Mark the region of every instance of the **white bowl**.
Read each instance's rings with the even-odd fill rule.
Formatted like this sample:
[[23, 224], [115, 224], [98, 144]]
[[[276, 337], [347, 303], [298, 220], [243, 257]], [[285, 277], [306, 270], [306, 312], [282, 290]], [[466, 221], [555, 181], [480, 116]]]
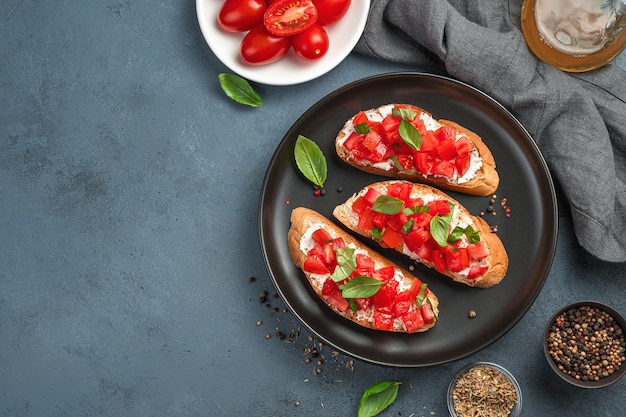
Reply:
[[196, 11], [201, 31], [207, 43], [218, 59], [232, 71], [251, 81], [269, 85], [291, 85], [298, 84], [318, 78], [330, 71], [343, 61], [352, 50], [361, 36], [367, 20], [371, 0], [353, 0], [346, 14], [341, 20], [325, 27], [329, 37], [329, 50], [325, 56], [315, 61], [306, 61], [298, 57], [292, 49], [287, 55], [274, 63], [258, 66], [250, 65], [243, 62], [240, 56], [240, 45], [245, 33], [231, 33], [221, 30], [217, 23], [217, 16], [224, 0], [196, 0]]

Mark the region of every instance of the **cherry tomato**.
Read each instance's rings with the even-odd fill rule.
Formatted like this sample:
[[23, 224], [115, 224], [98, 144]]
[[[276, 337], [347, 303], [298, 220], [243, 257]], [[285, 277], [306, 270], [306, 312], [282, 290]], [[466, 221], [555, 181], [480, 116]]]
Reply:
[[326, 31], [320, 24], [313, 24], [312, 26], [303, 32], [293, 36], [292, 43], [295, 53], [301, 58], [307, 60], [315, 60], [321, 58], [327, 53], [329, 46], [329, 39]]
[[230, 32], [244, 32], [249, 30], [263, 22], [263, 16], [267, 7], [265, 0], [226, 0], [223, 4], [218, 15], [218, 23], [221, 28]]
[[268, 32], [263, 24], [259, 24], [246, 34], [242, 41], [240, 52], [243, 59], [249, 64], [258, 65], [268, 64], [276, 61], [281, 58], [289, 51], [291, 44], [291, 37], [281, 37], [275, 36]]
[[334, 23], [342, 18], [346, 13], [351, 3], [351, 0], [312, 0], [318, 11], [317, 23], [321, 25], [328, 25]]
[[318, 11], [311, 0], [277, 0], [270, 4], [265, 12], [263, 21], [267, 30], [271, 33], [277, 36], [289, 36], [302, 32], [314, 24], [317, 19]]

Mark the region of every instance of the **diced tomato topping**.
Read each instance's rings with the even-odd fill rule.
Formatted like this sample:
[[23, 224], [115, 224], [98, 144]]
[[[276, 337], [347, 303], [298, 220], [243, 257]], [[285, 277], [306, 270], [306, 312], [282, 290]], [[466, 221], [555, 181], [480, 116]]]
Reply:
[[454, 171], [455, 165], [447, 160], [438, 160], [433, 163], [431, 170], [432, 174], [438, 175], [446, 177], [451, 177], [454, 175]]
[[333, 243], [335, 249], [341, 248], [345, 248], [346, 246], [346, 245], [342, 238], [340, 236], [339, 238], [333, 239], [332, 243]]
[[354, 300], [357, 305], [359, 310], [366, 310], [371, 307], [372, 303], [370, 298], [355, 298]]
[[324, 253], [324, 262], [328, 267], [329, 265], [329, 270], [333, 270], [336, 263], [336, 254], [335, 250], [334, 245], [331, 240], [331, 242], [326, 243], [323, 245]]
[[450, 126], [442, 126], [436, 130], [435, 134], [440, 141], [450, 140], [455, 141], [456, 137], [456, 130], [454, 127]]
[[369, 131], [371, 132], [367, 133], [362, 141], [363, 147], [364, 145], [370, 152], [374, 152], [376, 148], [378, 145], [382, 140], [381, 136], [379, 135], [374, 131]]
[[377, 190], [373, 188], [368, 188], [366, 192], [363, 197], [364, 197], [366, 201], [372, 205], [374, 204], [378, 197], [382, 195], [382, 193]]
[[374, 217], [374, 224], [378, 229], [382, 230], [385, 226], [386, 225], [388, 220], [391, 216], [383, 213], [375, 212]]
[[407, 300], [405, 301], [397, 301], [397, 299], [393, 307], [393, 312], [396, 317], [399, 317], [405, 315], [409, 310], [412, 304], [415, 304]]
[[431, 219], [435, 213], [434, 214], [429, 211], [427, 212], [423, 212], [412, 215], [411, 216], [414, 220], [414, 229], [421, 228], [429, 227]]
[[456, 148], [456, 152], [458, 156], [465, 155], [471, 153], [473, 146], [469, 139], [465, 136], [462, 136], [457, 140], [455, 144]]
[[488, 256], [489, 252], [487, 246], [485, 242], [481, 240], [475, 243], [468, 245], [468, 249], [471, 259], [476, 260], [480, 260]]
[[404, 241], [406, 245], [409, 250], [416, 253], [420, 250], [420, 246], [427, 242], [431, 237], [430, 232], [427, 230], [422, 228], [422, 229], [413, 230], [406, 235]]
[[327, 296], [339, 291], [337, 283], [335, 283], [332, 279], [328, 278], [324, 281], [322, 288], [322, 295], [323, 295]]
[[436, 214], [441, 215], [445, 215], [449, 213], [450, 213], [450, 206], [448, 201], [446, 200], [434, 200], [428, 203], [428, 207], [430, 208], [429, 213], [433, 216]]
[[352, 205], [352, 211], [353, 211], [358, 214], [361, 214], [366, 208], [371, 207], [371, 205], [364, 197], [360, 196], [358, 196]]
[[423, 318], [420, 310], [413, 310], [400, 317], [405, 326], [408, 333], [412, 333], [420, 329], [424, 326], [424, 318]]
[[394, 330], [394, 318], [392, 314], [384, 312], [376, 308], [373, 315], [373, 324], [376, 329], [390, 331]]
[[489, 268], [489, 266], [483, 263], [474, 263], [470, 268], [470, 270], [468, 274], [468, 279], [474, 279], [485, 274]]
[[471, 164], [471, 154], [468, 153], [457, 157], [455, 161], [455, 166], [457, 170], [459, 176], [463, 176], [468, 170]]
[[422, 144], [419, 151], [425, 153], [435, 150], [439, 143], [439, 141], [435, 135], [432, 131], [425, 131], [422, 135]]
[[349, 303], [341, 294], [339, 291], [338, 293], [334, 293], [326, 297], [327, 302], [338, 309], [339, 311], [344, 312], [348, 310], [350, 308]]
[[361, 124], [370, 122], [365, 112], [364, 111], [360, 111], [360, 112], [356, 114], [353, 120], [353, 125], [355, 126]]
[[387, 284], [383, 284], [380, 288], [378, 292], [371, 297], [374, 307], [377, 308], [392, 307], [393, 301], [395, 295], [391, 286]]
[[346, 139], [344, 142], [343, 146], [348, 150], [352, 152], [353, 151], [358, 148], [361, 143], [361, 136], [355, 131], [353, 131]]
[[387, 266], [378, 269], [373, 272], [372, 277], [380, 280], [384, 282], [392, 282], [391, 280], [393, 279], [395, 272], [395, 268], [392, 266]]
[[454, 272], [459, 272], [469, 267], [470, 263], [469, 254], [467, 248], [459, 248], [454, 252], [447, 252], [450, 254], [446, 255], [447, 266], [449, 271]]
[[453, 160], [457, 155], [455, 144], [454, 140], [446, 139], [447, 140], [442, 140], [437, 148], [437, 152], [440, 158], [444, 160]]
[[408, 218], [404, 213], [400, 212], [396, 214], [391, 216], [386, 225], [397, 231], [401, 231], [408, 220]]
[[428, 153], [420, 152], [414, 152], [414, 158], [416, 169], [422, 174], [426, 175], [431, 173], [431, 169], [433, 164], [429, 159]]
[[375, 268], [375, 264], [374, 260], [365, 254], [357, 253], [355, 257], [356, 265], [357, 269], [365, 272], [365, 275], [371, 276]]
[[431, 304], [427, 302], [424, 302], [421, 307], [421, 314], [423, 318], [424, 322], [429, 324], [435, 321], [435, 317]]
[[332, 240], [332, 238], [328, 232], [325, 229], [321, 228], [313, 232], [311, 236], [314, 241], [318, 244], [322, 244], [324, 243]]
[[303, 264], [303, 271], [316, 274], [327, 274], [331, 272], [324, 262], [320, 258], [308, 256], [305, 260]]
[[361, 214], [359, 218], [358, 225], [359, 228], [367, 230], [371, 230], [374, 226], [374, 221], [376, 214], [375, 212], [371, 210], [371, 208], [367, 207]]
[[400, 230], [395, 230], [390, 227], [385, 229], [381, 237], [381, 242], [386, 246], [390, 248], [394, 248], [402, 244], [404, 240], [404, 233]]
[[446, 269], [447, 265], [446, 264], [446, 260], [445, 255], [442, 250], [436, 249], [432, 251], [432, 260], [435, 264], [435, 268], [438, 272], [443, 273]]

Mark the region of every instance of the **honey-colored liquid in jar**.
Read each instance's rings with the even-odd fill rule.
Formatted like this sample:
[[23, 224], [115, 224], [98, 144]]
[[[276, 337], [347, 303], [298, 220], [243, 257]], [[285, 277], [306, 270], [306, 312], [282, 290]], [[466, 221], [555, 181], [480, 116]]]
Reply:
[[588, 71], [605, 65], [622, 52], [626, 46], [626, 31], [618, 27], [613, 33], [607, 33], [607, 28], [615, 23], [615, 14], [605, 10], [604, 1], [592, 0], [525, 0], [522, 7], [521, 20], [521, 27], [527, 43], [532, 52], [540, 59], [550, 65], [564, 71], [575, 72]]

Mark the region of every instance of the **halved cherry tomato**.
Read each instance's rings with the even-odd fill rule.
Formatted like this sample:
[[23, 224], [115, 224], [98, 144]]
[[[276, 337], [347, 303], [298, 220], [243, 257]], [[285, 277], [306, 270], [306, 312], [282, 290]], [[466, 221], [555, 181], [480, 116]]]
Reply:
[[262, 23], [265, 10], [267, 8], [265, 0], [226, 0], [223, 4], [218, 15], [218, 23], [221, 28], [230, 32], [245, 32]]
[[264, 25], [261, 24], [256, 26], [249, 32], [244, 37], [241, 44], [241, 56], [248, 64], [259, 65], [268, 64], [276, 61], [283, 57], [289, 50], [291, 46], [291, 38], [274, 36], [265, 29]]
[[312, 0], [318, 10], [318, 23], [322, 25], [328, 25], [334, 23], [342, 18], [348, 10], [352, 0]]
[[310, 27], [316, 22], [318, 15], [318, 10], [311, 0], [277, 0], [268, 7], [264, 14], [263, 22], [267, 30], [271, 33], [277, 36], [291, 36], [302, 32]]

